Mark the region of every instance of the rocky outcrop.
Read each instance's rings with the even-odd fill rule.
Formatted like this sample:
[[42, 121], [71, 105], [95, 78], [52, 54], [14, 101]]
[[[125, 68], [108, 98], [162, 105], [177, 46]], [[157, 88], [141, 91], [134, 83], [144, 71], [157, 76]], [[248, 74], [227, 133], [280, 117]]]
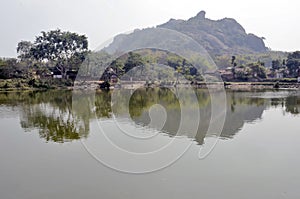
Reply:
[[188, 35], [194, 39], [206, 48], [209, 52], [214, 54], [235, 53], [263, 52], [267, 50], [265, 45], [263, 39], [253, 34], [247, 34], [244, 28], [234, 19], [230, 18], [226, 18], [219, 20], [212, 20], [205, 17], [206, 12], [202, 11], [195, 16], [191, 18], [186, 21], [182, 20], [176, 20], [172, 19], [168, 22], [156, 27], [162, 28], [166, 28], [170, 29], [175, 30]]

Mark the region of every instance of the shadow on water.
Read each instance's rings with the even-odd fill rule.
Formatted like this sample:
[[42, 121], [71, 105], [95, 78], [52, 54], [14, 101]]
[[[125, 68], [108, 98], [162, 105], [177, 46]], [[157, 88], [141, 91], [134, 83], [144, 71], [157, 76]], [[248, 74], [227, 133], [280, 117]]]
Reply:
[[[83, 93], [80, 100], [72, 101], [72, 91], [33, 91], [31, 92], [0, 92], [0, 107], [4, 107], [20, 111], [19, 112], [21, 127], [27, 132], [33, 132], [37, 130], [40, 137], [48, 142], [55, 142], [62, 143], [87, 138], [90, 131], [90, 122], [93, 120], [112, 120], [112, 115], [119, 118], [126, 117], [126, 107], [127, 105], [125, 101], [111, 106], [112, 92], [97, 92], [94, 98], [94, 104], [91, 104], [89, 99], [91, 95]], [[277, 95], [266, 97], [261, 93], [227, 91], [227, 110], [226, 119], [223, 130], [221, 134], [221, 138], [226, 139], [230, 139], [234, 137], [246, 123], [252, 123], [257, 121], [261, 118], [264, 111], [270, 107], [282, 108], [284, 112], [296, 115], [300, 113], [300, 97], [292, 93], [283, 96]], [[137, 126], [146, 128], [151, 121], [149, 114], [149, 110], [154, 104], [159, 104], [165, 108], [167, 118], [161, 132], [170, 136], [178, 136], [177, 132], [179, 127], [181, 116], [180, 105], [175, 94], [168, 89], [153, 88], [147, 89], [137, 89], [131, 96], [129, 104], [129, 113], [131, 121]], [[196, 138], [192, 137], [192, 133], [187, 132], [179, 136], [185, 136], [194, 140], [200, 145], [204, 143], [204, 138], [213, 135], [206, 134], [211, 117], [211, 105], [209, 93], [205, 90], [196, 90], [196, 94], [198, 98], [198, 104], [189, 104], [190, 109], [199, 109], [201, 119]], [[185, 103], [190, 103], [189, 98], [185, 97]], [[118, 95], [118, 91], [114, 91], [116, 95]], [[72, 110], [74, 106], [79, 108]], [[129, 90], [127, 92], [133, 92]]]

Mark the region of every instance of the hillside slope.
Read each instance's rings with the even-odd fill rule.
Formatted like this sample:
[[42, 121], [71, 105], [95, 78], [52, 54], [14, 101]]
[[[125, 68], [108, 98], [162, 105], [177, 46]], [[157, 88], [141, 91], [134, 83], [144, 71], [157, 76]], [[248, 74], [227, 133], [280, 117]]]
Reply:
[[110, 52], [117, 51], [121, 51], [134, 43], [140, 42], [149, 43], [161, 42], [162, 39], [169, 39], [167, 38], [162, 38], [157, 35], [157, 42], [153, 35], [157, 34], [157, 29], [161, 28], [173, 30], [186, 35], [192, 38], [205, 48], [211, 55], [230, 54], [240, 54], [259, 53], [266, 52], [267, 49], [262, 38], [250, 33], [249, 35], [245, 30], [236, 20], [230, 18], [226, 18], [219, 20], [212, 20], [205, 17], [205, 12], [201, 11], [196, 16], [186, 20], [178, 20], [172, 19], [166, 23], [159, 25], [155, 28], [149, 28], [141, 30], [137, 30], [130, 34], [122, 34], [115, 37], [113, 42], [105, 50]]

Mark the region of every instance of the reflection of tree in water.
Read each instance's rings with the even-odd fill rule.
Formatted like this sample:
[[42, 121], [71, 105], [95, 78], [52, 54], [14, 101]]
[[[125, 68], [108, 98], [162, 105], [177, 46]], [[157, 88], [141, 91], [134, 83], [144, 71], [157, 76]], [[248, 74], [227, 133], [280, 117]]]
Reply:
[[[74, 97], [71, 91], [32, 91], [28, 92], [4, 92], [0, 93], [0, 105], [4, 105], [12, 107], [19, 107], [21, 118], [21, 126], [28, 132], [37, 129], [41, 138], [43, 138], [47, 141], [51, 141], [61, 143], [88, 137], [90, 120], [97, 118], [110, 118], [112, 113], [110, 101], [111, 101], [111, 94], [108, 92], [104, 92], [98, 93], [94, 96], [89, 93], [83, 92], [76, 96], [76, 100], [72, 99]], [[95, 107], [94, 111], [92, 107]]]
[[69, 91], [47, 91], [43, 92], [16, 92], [0, 93], [0, 104], [3, 104], [11, 106], [19, 107], [20, 113], [21, 126], [27, 131], [31, 131], [37, 129], [39, 133], [41, 138], [43, 138], [47, 141], [52, 141], [61, 143], [74, 140], [79, 139], [83, 137], [87, 137], [89, 130], [89, 121], [85, 120], [79, 115], [73, 114], [72, 109], [72, 93]]
[[97, 93], [95, 99], [95, 113], [98, 119], [99, 118], [111, 118], [112, 113], [111, 100], [111, 93], [107, 91], [108, 92], [105, 92]]
[[272, 98], [271, 101], [271, 106], [276, 108], [279, 107], [284, 107], [284, 99], [280, 98]]
[[159, 104], [165, 108], [166, 114], [166, 119], [164, 127], [161, 129], [157, 129], [172, 135], [176, 135], [179, 127], [181, 115], [180, 106], [179, 102], [174, 92], [168, 89], [148, 88], [150, 89], [142, 89], [136, 90], [133, 94], [129, 103], [129, 112], [132, 119], [138, 124], [143, 126], [147, 126], [151, 121], [148, 110], [154, 105]]
[[129, 105], [129, 111], [132, 118], [137, 118], [142, 115], [143, 110], [147, 110], [148, 109], [152, 106], [156, 104], [160, 104], [161, 105], [167, 109], [171, 109], [173, 108], [178, 109], [180, 106], [179, 102], [177, 98], [173, 92], [168, 89], [140, 89], [136, 91], [135, 91], [131, 98]]
[[89, 130], [89, 121], [82, 117], [78, 115], [73, 114], [72, 109], [72, 93], [69, 91], [49, 91], [47, 92], [35, 92], [28, 95], [26, 103], [23, 103], [21, 117], [21, 125], [26, 131], [30, 131], [34, 129], [38, 129], [41, 138], [43, 138], [47, 141], [52, 141], [61, 143], [79, 139], [83, 137], [87, 137]]
[[299, 96], [291, 95], [290, 96], [283, 98], [272, 98], [271, 101], [271, 106], [274, 107], [281, 107], [286, 113], [290, 113], [294, 115], [298, 115], [300, 112], [300, 100]]
[[[66, 91], [25, 92], [6, 92], [0, 93], [0, 105], [5, 105], [11, 107], [17, 107], [21, 112], [21, 126], [27, 131], [31, 131], [37, 129], [41, 138], [50, 141], [61, 143], [88, 137], [90, 121], [94, 119], [108, 119], [112, 117], [112, 113], [119, 118], [125, 115], [127, 103], [122, 97], [124, 93], [120, 93], [116, 90], [114, 95], [120, 95], [120, 101], [111, 108], [111, 92], [98, 92], [94, 95], [92, 94], [84, 93], [77, 95], [76, 100], [72, 99], [72, 91]], [[261, 117], [263, 112], [268, 106], [284, 108], [285, 112], [293, 114], [299, 114], [300, 110], [300, 98], [297, 96], [290, 96], [283, 98], [266, 99], [262, 98], [249, 97], [252, 92], [227, 92], [227, 113], [225, 122], [221, 137], [226, 139], [231, 138], [242, 128], [245, 123], [255, 121]], [[150, 122], [149, 112], [150, 107], [156, 104], [161, 104], [165, 109], [168, 116], [162, 131], [170, 136], [176, 136], [180, 124], [181, 116], [180, 104], [175, 94], [168, 89], [163, 89], [155, 88], [153, 89], [139, 89], [134, 92], [129, 101], [129, 113], [132, 120], [140, 125], [147, 126]], [[185, 132], [184, 136], [194, 139], [200, 144], [203, 144], [205, 136], [215, 136], [206, 134], [211, 117], [211, 105], [209, 93], [205, 90], [196, 90], [196, 94], [198, 98], [198, 103], [192, 104], [189, 95], [185, 95], [184, 102], [188, 104], [191, 109], [199, 108], [200, 112], [200, 125], [195, 139], [192, 132]], [[128, 90], [124, 94], [131, 95], [132, 91]], [[194, 118], [190, 117], [191, 125]]]
[[297, 96], [290, 96], [285, 99], [285, 111], [292, 114], [296, 114], [295, 115], [300, 113], [299, 110], [300, 112], [300, 98]]
[[[34, 128], [38, 128], [39, 130], [40, 137], [45, 139], [47, 141], [52, 141], [61, 143], [78, 139], [80, 139], [82, 134], [84, 136], [84, 129], [80, 128], [80, 129], [77, 128], [72, 117], [67, 113], [61, 113], [64, 114], [68, 114], [62, 117], [55, 114], [51, 115], [45, 115], [44, 111], [39, 108], [41, 110], [34, 110], [30, 109], [24, 110], [25, 115], [22, 119], [21, 124], [22, 128], [30, 131]], [[67, 117], [66, 119], [63, 117]]]

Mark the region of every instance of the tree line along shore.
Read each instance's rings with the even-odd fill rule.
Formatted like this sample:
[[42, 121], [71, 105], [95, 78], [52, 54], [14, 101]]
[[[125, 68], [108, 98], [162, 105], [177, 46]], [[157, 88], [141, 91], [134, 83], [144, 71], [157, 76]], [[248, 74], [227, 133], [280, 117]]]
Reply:
[[[209, 79], [209, 82], [214, 82], [214, 77], [219, 75], [224, 83], [225, 87], [230, 88], [238, 87], [242, 88], [257, 87], [267, 88], [271, 87], [276, 88], [298, 88], [300, 80], [300, 51], [288, 53], [282, 52], [270, 52], [247, 54], [237, 54], [211, 55], [218, 68], [217, 69], [207, 68], [196, 69], [189, 61], [173, 53], [155, 49], [149, 49], [139, 50], [121, 55], [117, 59], [113, 59], [109, 54], [103, 51], [95, 52], [91, 52], [88, 47], [88, 41], [86, 36], [71, 32], [57, 29], [46, 32], [42, 32], [37, 36], [33, 42], [29, 41], [20, 41], [17, 45], [18, 58], [0, 58], [0, 89], [4, 90], [17, 89], [47, 89], [70, 88], [73, 86], [79, 70], [83, 67], [89, 68], [84, 74], [85, 78], [99, 83], [99, 88], [119, 85], [119, 80], [127, 73], [136, 67], [139, 67], [138, 75], [134, 76], [134, 81], [144, 81], [146, 86], [162, 85], [171, 84], [176, 85], [189, 83], [197, 87], [203, 87], [205, 80]], [[103, 59], [112, 61], [103, 74], [99, 74], [98, 65]], [[163, 66], [157, 70], [150, 70], [154, 64], [170, 67], [167, 70]], [[182, 75], [186, 81], [182, 82], [177, 76]], [[172, 79], [167, 83], [166, 79]]]

